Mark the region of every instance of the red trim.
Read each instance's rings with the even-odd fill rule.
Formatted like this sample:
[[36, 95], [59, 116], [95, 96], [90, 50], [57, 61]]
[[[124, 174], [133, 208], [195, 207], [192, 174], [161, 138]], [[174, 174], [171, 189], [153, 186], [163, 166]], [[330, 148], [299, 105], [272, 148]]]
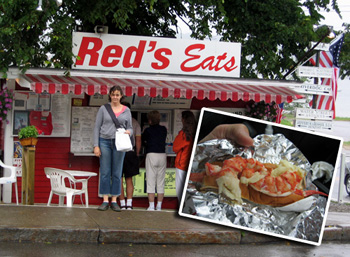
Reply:
[[120, 85], [123, 89], [126, 96], [131, 96], [135, 93], [141, 97], [147, 95], [152, 97], [161, 96], [165, 98], [171, 96], [177, 98], [184, 97], [188, 99], [196, 98], [201, 99], [207, 98], [212, 101], [219, 99], [222, 101], [232, 100], [237, 101], [241, 99], [245, 101], [253, 100], [257, 102], [265, 99], [267, 103], [275, 100], [278, 103], [292, 100], [298, 98], [297, 93], [283, 84], [283, 86], [272, 86], [256, 84], [245, 84], [234, 82], [219, 82], [191, 81], [143, 79], [112, 78], [100, 77], [87, 77], [77, 76], [71, 77], [52, 75], [45, 75], [39, 74], [35, 75], [27, 74], [23, 77], [30, 83], [33, 90], [37, 93], [41, 93], [46, 91], [52, 94], [56, 92], [62, 92], [62, 94], [67, 94], [70, 92], [77, 94], [86, 93], [91, 96], [96, 93], [107, 94], [110, 87], [114, 85]]
[[100, 94], [104, 95], [108, 94], [108, 90], [107, 85], [101, 85], [100, 90]]
[[62, 86], [61, 93], [64, 94], [68, 94], [69, 92], [69, 85], [67, 84], [62, 84]]
[[168, 88], [163, 88], [162, 91], [162, 96], [163, 98], [167, 98], [169, 95], [169, 93]]
[[50, 94], [54, 94], [55, 92], [55, 87], [56, 89], [55, 84], [50, 83], [49, 86], [49, 92]]
[[95, 92], [94, 85], [88, 85], [88, 87], [87, 94], [90, 95], [90, 96], [95, 94]]
[[38, 93], [42, 93], [42, 83], [35, 83], [35, 92]]
[[82, 86], [80, 85], [75, 85], [74, 93], [77, 95], [80, 95], [82, 92]]

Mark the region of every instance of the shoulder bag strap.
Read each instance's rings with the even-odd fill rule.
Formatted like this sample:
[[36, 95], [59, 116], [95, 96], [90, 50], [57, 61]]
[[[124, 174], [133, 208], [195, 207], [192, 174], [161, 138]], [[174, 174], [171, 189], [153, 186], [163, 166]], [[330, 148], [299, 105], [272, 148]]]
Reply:
[[115, 124], [116, 128], [119, 128], [120, 126], [120, 125], [112, 109], [110, 103], [109, 105], [108, 103], [104, 105], [110, 115], [112, 119]]

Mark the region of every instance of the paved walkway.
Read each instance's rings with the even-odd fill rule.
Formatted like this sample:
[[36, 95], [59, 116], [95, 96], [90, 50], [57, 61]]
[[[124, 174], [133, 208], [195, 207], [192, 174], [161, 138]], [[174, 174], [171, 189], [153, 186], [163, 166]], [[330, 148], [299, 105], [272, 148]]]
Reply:
[[[283, 239], [247, 231], [241, 234], [241, 230], [223, 226], [181, 217], [173, 210], [156, 211], [152, 212], [141, 209], [135, 209], [131, 211], [124, 211], [117, 213], [110, 210], [103, 212], [97, 211], [95, 206], [90, 208], [75, 207], [71, 208], [61, 207], [34, 206], [12, 205], [0, 204], [0, 242], [13, 241], [55, 242], [90, 243], [115, 243], [192, 244], [236, 244], [279, 241]], [[350, 214], [329, 212], [323, 237], [323, 241], [333, 241], [348, 242], [350, 238]]]

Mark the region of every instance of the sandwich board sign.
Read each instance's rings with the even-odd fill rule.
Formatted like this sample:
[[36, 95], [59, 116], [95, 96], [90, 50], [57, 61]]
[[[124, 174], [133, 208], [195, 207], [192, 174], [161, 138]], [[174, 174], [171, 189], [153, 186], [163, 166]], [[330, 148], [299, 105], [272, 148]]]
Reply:
[[327, 78], [331, 78], [332, 76], [333, 68], [316, 67], [308, 66], [300, 66], [298, 69], [298, 76], [303, 77], [314, 77]]
[[305, 129], [323, 131], [332, 131], [332, 121], [320, 121], [304, 120], [300, 120], [296, 119], [295, 122], [295, 127]]
[[297, 108], [296, 111], [296, 118], [302, 119], [306, 119], [325, 120], [332, 120], [333, 118], [333, 111], [327, 110], [312, 109], [304, 108]]
[[311, 83], [304, 83], [299, 86], [292, 88], [296, 91], [303, 94], [309, 94], [326, 95], [331, 95], [331, 86], [315, 84]]

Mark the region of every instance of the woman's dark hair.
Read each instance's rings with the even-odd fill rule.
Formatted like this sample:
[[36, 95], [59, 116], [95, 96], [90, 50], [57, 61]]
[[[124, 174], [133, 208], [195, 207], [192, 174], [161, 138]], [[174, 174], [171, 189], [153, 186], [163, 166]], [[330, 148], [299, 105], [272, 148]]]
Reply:
[[160, 113], [156, 110], [152, 111], [151, 110], [148, 114], [147, 112], [147, 117], [148, 119], [151, 123], [151, 125], [158, 125], [160, 122], [161, 117]]
[[114, 85], [116, 86], [111, 87], [109, 91], [108, 97], [109, 103], [111, 100], [111, 96], [110, 98], [111, 93], [116, 92], [114, 91], [119, 91], [122, 96], [122, 98], [120, 100], [121, 103], [124, 98], [123, 90], [122, 89], [119, 85]]
[[194, 114], [190, 111], [183, 111], [182, 114], [183, 123], [183, 127], [182, 129], [185, 134], [187, 142], [193, 139], [195, 134], [197, 125], [196, 120]]

